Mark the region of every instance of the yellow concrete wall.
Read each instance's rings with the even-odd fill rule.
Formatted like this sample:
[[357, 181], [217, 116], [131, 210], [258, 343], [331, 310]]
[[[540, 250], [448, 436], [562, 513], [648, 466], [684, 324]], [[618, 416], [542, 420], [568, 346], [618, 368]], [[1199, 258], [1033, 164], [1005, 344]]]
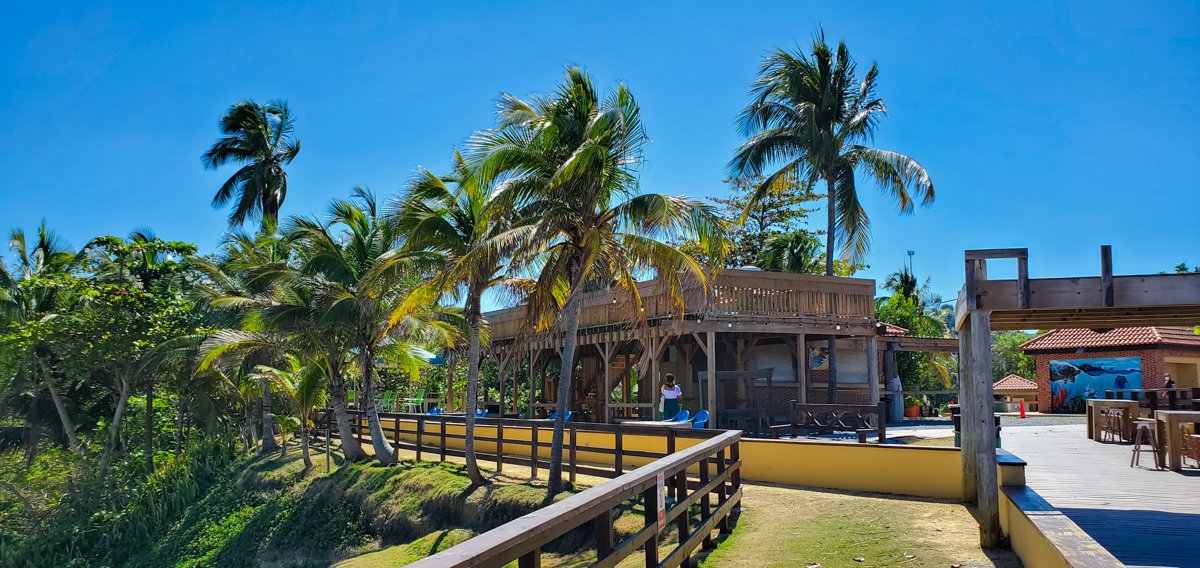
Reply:
[[[744, 439], [740, 445], [743, 480], [857, 491], [881, 492], [903, 495], [954, 499], [961, 497], [961, 466], [958, 449], [949, 448], [777, 440]], [[586, 451], [588, 447], [611, 448], [615, 446], [614, 433], [577, 432], [578, 461], [602, 467], [614, 467], [613, 456]], [[666, 449], [666, 437], [649, 435], [624, 435], [622, 442], [624, 450], [664, 453]], [[505, 427], [504, 440], [530, 441], [531, 429], [524, 427]], [[539, 431], [539, 457], [548, 458], [552, 430], [548, 427]], [[529, 457], [529, 446], [505, 445], [505, 456]], [[401, 422], [401, 439], [415, 441], [415, 422]], [[625, 456], [623, 461], [627, 469], [649, 463], [652, 458]], [[436, 443], [438, 424], [426, 424], [426, 444]], [[495, 426], [481, 425], [476, 428], [480, 437], [495, 437]], [[477, 452], [495, 453], [495, 443], [477, 441]], [[683, 449], [698, 443], [699, 439], [677, 438], [677, 449]], [[447, 433], [463, 434], [463, 425], [447, 425]], [[447, 439], [447, 447], [462, 449], [462, 440]], [[391, 420], [382, 420], [383, 429], [391, 436], [393, 426]]]
[[1070, 565], [1058, 549], [1054, 546], [1043, 532], [1001, 491], [999, 498], [1001, 525], [1004, 533], [1009, 537], [1011, 547], [1025, 566], [1041, 568], [1069, 567]]

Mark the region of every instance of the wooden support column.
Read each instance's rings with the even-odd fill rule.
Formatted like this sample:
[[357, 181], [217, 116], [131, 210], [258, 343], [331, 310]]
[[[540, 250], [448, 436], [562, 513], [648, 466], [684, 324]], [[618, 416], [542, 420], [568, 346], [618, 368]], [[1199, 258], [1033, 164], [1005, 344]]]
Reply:
[[716, 331], [708, 331], [706, 341], [707, 345], [705, 349], [707, 360], [706, 372], [707, 376], [707, 404], [710, 417], [710, 427], [714, 428], [718, 428], [717, 401], [717, 373], [716, 350]]
[[535, 369], [536, 359], [533, 350], [528, 350], [528, 370], [529, 396], [530, 398], [526, 416], [529, 420], [534, 418], [535, 389], [535, 381], [534, 383], [535, 374], [534, 367]]
[[869, 335], [866, 340], [868, 382], [870, 399], [869, 404], [874, 405], [878, 404], [880, 400], [880, 378], [878, 360], [879, 355], [878, 350], [878, 343], [876, 335]]
[[613, 344], [607, 341], [598, 345], [603, 363], [603, 395], [602, 399], [603, 409], [603, 419], [606, 424], [611, 422], [611, 411], [610, 407], [611, 401], [612, 382], [611, 371], [611, 357], [613, 353]]
[[808, 358], [805, 334], [801, 333], [796, 336], [797, 373], [798, 395], [797, 401], [802, 404], [807, 403], [807, 392], [809, 384], [808, 373]]
[[985, 548], [998, 548], [1001, 544], [1002, 536], [999, 518], [999, 509], [996, 450], [996, 437], [992, 375], [992, 358], [990, 340], [990, 315], [986, 310], [972, 310], [969, 317], [971, 330], [970, 344], [971, 358], [971, 371], [968, 379], [972, 384], [970, 414], [964, 413], [963, 420], [972, 423], [971, 435], [976, 438], [973, 448], [976, 464], [978, 485], [976, 490], [980, 524], [981, 546]]

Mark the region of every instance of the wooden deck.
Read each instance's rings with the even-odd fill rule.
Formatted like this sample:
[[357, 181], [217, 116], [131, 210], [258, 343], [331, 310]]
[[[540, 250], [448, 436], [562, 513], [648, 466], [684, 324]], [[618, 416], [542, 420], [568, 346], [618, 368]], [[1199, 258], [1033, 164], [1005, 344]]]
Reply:
[[1189, 466], [1181, 473], [1153, 470], [1153, 456], [1144, 453], [1143, 468], [1130, 468], [1131, 448], [1130, 444], [1100, 443], [1087, 439], [1084, 424], [1041, 427], [1006, 428], [1002, 433], [1003, 447], [1027, 461], [1027, 483], [1053, 506], [1060, 510], [1125, 564], [1131, 566], [1200, 567], [1200, 470]]

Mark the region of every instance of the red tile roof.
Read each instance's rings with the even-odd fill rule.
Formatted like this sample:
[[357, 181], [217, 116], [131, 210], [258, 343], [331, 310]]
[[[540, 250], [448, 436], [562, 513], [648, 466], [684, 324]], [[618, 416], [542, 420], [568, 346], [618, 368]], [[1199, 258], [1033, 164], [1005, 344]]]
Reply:
[[1156, 345], [1175, 345], [1200, 347], [1200, 335], [1196, 335], [1192, 328], [1178, 327], [1131, 327], [1113, 329], [1102, 333], [1086, 329], [1069, 329], [1053, 330], [1032, 339], [1021, 346], [1024, 351], [1048, 351], [1071, 350], [1082, 348], [1117, 347]]
[[896, 325], [884, 322], [878, 322], [877, 324], [879, 335], [898, 336], [904, 336], [909, 335], [910, 331], [909, 329]]
[[1037, 390], [1037, 386], [1035, 382], [1015, 374], [1009, 374], [1009, 375], [995, 382], [993, 386], [993, 391], [1028, 391]]

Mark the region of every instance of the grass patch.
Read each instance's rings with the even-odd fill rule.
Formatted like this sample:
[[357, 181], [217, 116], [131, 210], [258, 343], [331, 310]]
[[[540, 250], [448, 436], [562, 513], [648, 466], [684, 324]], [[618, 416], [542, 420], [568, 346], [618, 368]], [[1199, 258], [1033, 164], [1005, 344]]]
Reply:
[[378, 551], [364, 554], [335, 564], [336, 568], [367, 568], [403, 566], [456, 545], [473, 537], [476, 533], [468, 529], [447, 529], [433, 532], [408, 544], [395, 546]]
[[398, 565], [392, 558], [419, 558], [539, 508], [546, 491], [544, 485], [501, 478], [488, 485], [472, 488], [463, 466], [452, 463], [420, 462], [384, 467], [373, 464], [345, 464], [326, 474], [321, 466], [306, 470], [298, 455], [285, 458], [255, 458], [216, 485], [156, 542], [151, 544], [127, 565], [135, 567], [174, 566], [178, 568], [275, 566], [298, 567], [326, 566], [361, 555], [367, 563], [373, 558], [386, 559], [386, 564], [361, 565]]

